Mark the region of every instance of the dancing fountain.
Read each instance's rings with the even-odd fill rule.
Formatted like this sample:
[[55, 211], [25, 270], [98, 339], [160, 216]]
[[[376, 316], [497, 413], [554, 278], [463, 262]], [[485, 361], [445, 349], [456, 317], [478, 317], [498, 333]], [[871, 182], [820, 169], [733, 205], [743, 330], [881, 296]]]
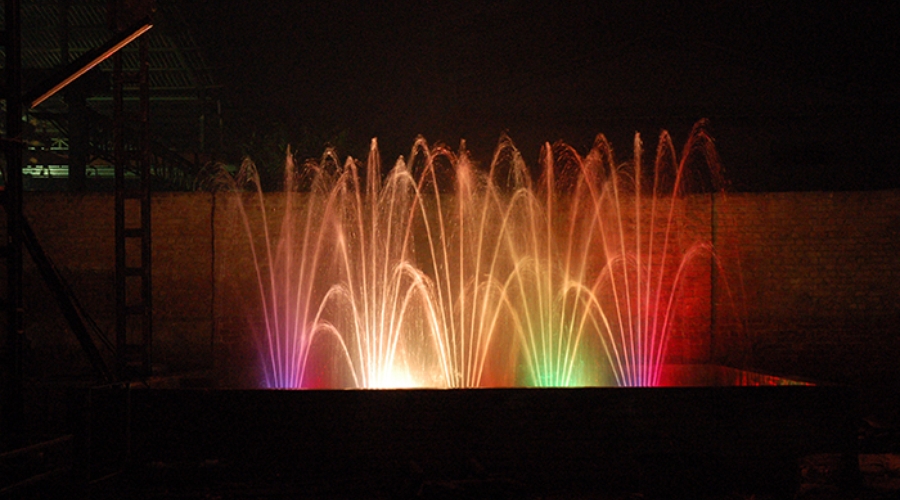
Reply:
[[[268, 210], [253, 163], [246, 161], [236, 176], [223, 178], [239, 201], [235, 206], [248, 236], [264, 320], [256, 332], [266, 388], [336, 387], [379, 388], [396, 387], [581, 386], [591, 385], [658, 386], [671, 331], [680, 312], [679, 298], [694, 269], [708, 270], [716, 257], [712, 242], [690, 229], [684, 208], [686, 196], [722, 189], [718, 159], [702, 124], [697, 124], [679, 158], [667, 132], [660, 136], [655, 161], [645, 164], [640, 136], [635, 136], [633, 160], [617, 164], [610, 144], [600, 135], [584, 158], [566, 144], [546, 145], [542, 151], [538, 176], [534, 177], [510, 139], [502, 138], [487, 172], [478, 170], [462, 143], [458, 152], [417, 139], [407, 160], [401, 157], [384, 178], [377, 143], [373, 140], [365, 166], [350, 157], [342, 164], [333, 150], [299, 168], [288, 154], [285, 171], [285, 203], [277, 236], [269, 232]], [[250, 210], [263, 214], [261, 224], [250, 223]], [[255, 203], [241, 202], [245, 190], [255, 193]]]

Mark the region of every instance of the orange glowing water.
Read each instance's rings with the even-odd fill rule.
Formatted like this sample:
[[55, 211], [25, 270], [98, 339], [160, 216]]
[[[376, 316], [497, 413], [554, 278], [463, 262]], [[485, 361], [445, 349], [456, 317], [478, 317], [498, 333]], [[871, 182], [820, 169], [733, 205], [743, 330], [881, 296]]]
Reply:
[[[641, 386], [658, 384], [669, 338], [680, 311], [678, 299], [695, 266], [710, 266], [712, 243], [685, 230], [685, 195], [719, 189], [717, 156], [701, 122], [695, 127], [679, 157], [667, 132], [661, 134], [654, 161], [645, 164], [640, 137], [636, 135], [632, 160], [617, 164], [609, 143], [600, 135], [585, 157], [563, 144], [543, 147], [536, 179], [509, 138], [502, 138], [487, 171], [476, 168], [465, 149], [431, 148], [420, 137], [408, 158], [400, 158], [384, 178], [376, 140], [364, 164], [351, 158], [342, 163], [331, 150], [320, 161], [297, 168], [287, 155], [285, 206], [277, 235], [269, 232], [267, 203], [250, 162], [230, 181], [237, 192], [249, 186], [257, 201], [238, 204], [255, 266], [256, 286], [265, 316], [256, 334], [267, 388], [350, 387], [354, 388], [616, 385]], [[262, 224], [251, 223], [250, 212], [260, 211]]]

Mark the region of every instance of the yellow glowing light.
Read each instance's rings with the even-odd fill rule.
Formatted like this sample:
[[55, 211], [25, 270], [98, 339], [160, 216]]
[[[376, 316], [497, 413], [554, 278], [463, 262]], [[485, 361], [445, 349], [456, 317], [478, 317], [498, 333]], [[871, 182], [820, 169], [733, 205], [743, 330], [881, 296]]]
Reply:
[[419, 381], [407, 370], [403, 370], [393, 367], [392, 369], [386, 370], [374, 382], [370, 388], [373, 389], [399, 389], [420, 388], [426, 385]]

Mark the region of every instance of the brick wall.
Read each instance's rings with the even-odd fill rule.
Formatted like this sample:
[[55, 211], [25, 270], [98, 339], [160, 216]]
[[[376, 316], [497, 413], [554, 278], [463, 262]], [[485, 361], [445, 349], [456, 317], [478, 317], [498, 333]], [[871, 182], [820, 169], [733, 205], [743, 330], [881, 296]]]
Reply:
[[[211, 335], [212, 261], [211, 195], [200, 193], [159, 193], [154, 196], [152, 216], [154, 338], [153, 360], [161, 365], [181, 368], [203, 366], [209, 356]], [[111, 342], [115, 343], [115, 293], [114, 200], [111, 195], [91, 194], [29, 193], [25, 201], [25, 211], [40, 242], [102, 334]], [[85, 368], [83, 357], [69, 352], [77, 347], [74, 336], [69, 332], [57, 306], [26, 253], [25, 263], [26, 297], [26, 327], [31, 352], [37, 362], [42, 355], [54, 359], [61, 356]], [[44, 370], [67, 369], [67, 363], [39, 363]], [[106, 347], [100, 347], [104, 355], [110, 354]]]
[[[670, 346], [670, 358], [675, 361], [714, 361], [830, 380], [900, 384], [900, 370], [895, 365], [900, 346], [897, 324], [900, 319], [900, 217], [900, 191], [733, 194], [726, 196], [692, 198], [685, 203], [689, 230], [716, 241], [718, 266], [705, 263], [694, 267], [678, 298], [690, 312], [678, 321]], [[247, 339], [246, 312], [254, 307], [247, 295], [255, 285], [253, 265], [241, 256], [247, 239], [228, 199], [206, 193], [157, 193], [153, 201], [154, 361], [172, 370], [216, 366], [235, 380], [248, 381], [256, 347]], [[41, 242], [101, 330], [113, 338], [114, 310], [113, 197], [101, 194], [28, 193], [25, 210]], [[44, 371], [71, 363], [84, 367], [83, 358], [33, 266], [26, 257], [26, 326], [34, 368]], [[277, 232], [284, 195], [271, 195], [267, 200], [270, 229]], [[47, 356], [67, 363], [40, 363]], [[250, 217], [259, 218], [259, 211], [250, 211]]]
[[898, 383], [897, 357], [900, 353], [900, 258], [900, 194], [896, 191], [854, 192], [768, 193], [732, 195], [722, 209], [720, 235], [738, 242], [747, 313], [748, 362], [761, 368], [805, 374], [821, 379], [862, 380]]

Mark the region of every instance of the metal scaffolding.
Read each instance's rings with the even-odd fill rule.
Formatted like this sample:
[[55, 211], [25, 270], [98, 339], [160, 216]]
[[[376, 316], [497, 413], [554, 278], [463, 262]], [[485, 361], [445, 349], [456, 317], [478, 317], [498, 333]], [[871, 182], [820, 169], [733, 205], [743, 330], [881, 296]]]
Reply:
[[23, 287], [22, 263], [23, 259], [22, 157], [22, 127], [21, 28], [20, 6], [18, 0], [5, 0], [5, 15], [4, 38], [6, 77], [3, 90], [6, 107], [6, 133], [3, 139], [6, 167], [4, 174], [3, 204], [7, 218], [7, 233], [3, 250], [6, 256], [6, 271], [5, 321], [6, 325], [3, 362], [3, 404], [0, 410], [3, 418], [3, 435], [14, 445], [18, 445], [24, 422], [23, 369], [23, 340], [24, 336], [22, 291]]
[[[1, 443], [4, 447], [21, 445], [25, 422], [24, 365], [23, 251], [27, 249], [100, 380], [110, 381], [116, 378], [108, 369], [86, 326], [86, 315], [49, 257], [42, 249], [23, 212], [23, 120], [25, 107], [37, 107], [109, 57], [114, 56], [114, 141], [116, 176], [116, 254], [117, 340], [115, 351], [119, 378], [146, 376], [150, 371], [150, 349], [152, 337], [150, 215], [149, 63], [147, 39], [139, 37], [152, 26], [146, 15], [123, 29], [120, 22], [136, 12], [113, 7], [115, 36], [60, 68], [28, 91], [23, 93], [22, 34], [21, 4], [19, 0], [4, 0], [2, 45], [5, 75], [2, 92], [6, 115], [5, 132], [1, 141], [5, 163], [0, 199], [6, 218], [6, 234], [0, 245], [4, 259], [5, 286], [3, 302], [2, 378], [0, 404]], [[121, 50], [134, 40], [138, 39], [136, 72], [126, 72], [123, 68]], [[124, 96], [129, 93], [137, 93], [137, 112], [127, 109]], [[139, 172], [137, 186], [125, 183], [125, 171]], [[137, 138], [126, 142], [126, 130], [137, 130]], [[139, 318], [136, 330], [129, 321], [131, 315]], [[148, 12], [153, 10], [152, 1], [144, 4]], [[135, 251], [138, 259], [130, 258]]]

